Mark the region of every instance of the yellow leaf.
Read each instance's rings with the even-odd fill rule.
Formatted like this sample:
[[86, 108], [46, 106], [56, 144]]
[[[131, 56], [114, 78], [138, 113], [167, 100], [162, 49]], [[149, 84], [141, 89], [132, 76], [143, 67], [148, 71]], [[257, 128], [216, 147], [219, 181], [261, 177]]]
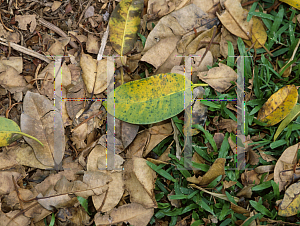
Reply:
[[281, 121], [289, 114], [296, 104], [298, 100], [298, 93], [297, 88], [293, 85], [287, 85], [279, 90], [269, 98], [259, 111], [258, 114], [257, 119], [262, 122], [268, 124], [265, 126], [271, 126], [276, 124]]
[[112, 45], [116, 52], [122, 56], [132, 50], [137, 39], [137, 33], [139, 29], [140, 23], [140, 18], [142, 10], [144, 6], [144, 0], [122, 0], [116, 7], [112, 13], [109, 23], [109, 29], [111, 34], [110, 37], [110, 41]]
[[294, 7], [299, 10], [300, 10], [300, 4], [299, 0], [280, 0], [283, 2], [289, 4], [289, 5]]
[[[256, 48], [257, 49], [262, 47], [262, 45], [264, 45], [267, 39], [267, 34], [262, 23], [257, 17], [253, 17], [252, 35], [252, 40], [253, 44], [255, 42], [254, 48]], [[245, 43], [249, 46], [251, 46], [252, 45], [250, 41], [248, 40], [244, 40]]]
[[285, 193], [284, 197], [279, 207], [278, 214], [279, 216], [283, 216], [286, 217], [295, 215], [299, 212], [300, 208], [300, 195], [299, 197], [300, 191], [300, 182], [290, 185]]

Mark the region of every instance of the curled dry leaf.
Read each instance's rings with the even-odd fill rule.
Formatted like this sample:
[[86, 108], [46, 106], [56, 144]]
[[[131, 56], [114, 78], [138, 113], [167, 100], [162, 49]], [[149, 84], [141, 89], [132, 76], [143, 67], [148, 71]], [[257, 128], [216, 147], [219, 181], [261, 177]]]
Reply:
[[[83, 73], [82, 76], [88, 92], [92, 94], [94, 86], [95, 84], [94, 94], [98, 94], [104, 91], [107, 87], [107, 60], [105, 59], [100, 60], [102, 61], [98, 61], [92, 58], [92, 56], [83, 53], [80, 60], [80, 65], [82, 69]], [[95, 82], [96, 79], [96, 84]]]
[[298, 182], [289, 186], [285, 193], [284, 197], [279, 207], [278, 214], [279, 216], [283, 216], [286, 217], [295, 215], [299, 212], [300, 204], [300, 182]]
[[262, 122], [267, 123], [266, 127], [267, 126], [271, 126], [276, 124], [282, 120], [289, 114], [296, 104], [298, 100], [298, 93], [297, 88], [293, 85], [287, 85], [282, 88], [275, 93], [267, 100], [259, 111], [258, 114], [257, 119]]
[[224, 64], [220, 63], [219, 67], [215, 67], [211, 69], [207, 72], [199, 72], [197, 76], [203, 81], [207, 83], [217, 91], [219, 92], [223, 92], [228, 89], [231, 85], [230, 81], [236, 81], [237, 79], [237, 75], [235, 71], [230, 67]]
[[141, 204], [146, 208], [156, 207], [157, 205], [154, 192], [156, 174], [147, 164], [145, 159], [141, 158], [134, 157], [127, 161], [124, 165], [124, 176], [125, 186], [130, 195], [130, 201], [135, 202]]
[[[200, 185], [207, 185], [210, 183], [219, 176], [221, 175], [225, 175], [225, 165], [226, 159], [224, 158], [218, 158], [213, 164], [210, 168], [205, 174], [203, 177], [199, 177], [197, 178], [199, 182], [197, 183]], [[191, 182], [193, 182], [192, 180]]]
[[[33, 148], [36, 157], [42, 164], [50, 167], [57, 166], [60, 164], [64, 155], [65, 147], [65, 140], [63, 123], [61, 115], [57, 109], [53, 105], [46, 97], [39, 94], [28, 91], [25, 95], [23, 105], [24, 113], [21, 114], [21, 121], [20, 123], [22, 132], [23, 132], [35, 137], [45, 145], [43, 147], [37, 142], [24, 136], [25, 141]], [[61, 128], [54, 132], [54, 117], [57, 128]]]
[[116, 209], [114, 209], [108, 214], [102, 215], [99, 211], [95, 216], [95, 222], [96, 226], [106, 225], [119, 224], [117, 223], [128, 222], [134, 226], [146, 226], [149, 222], [154, 213], [154, 209], [153, 208], [147, 209], [145, 208], [141, 205], [137, 203], [129, 203], [131, 204], [126, 204]]
[[284, 180], [281, 179], [280, 174], [283, 170], [291, 169], [296, 162], [297, 160], [297, 154], [299, 147], [300, 143], [294, 145], [289, 147], [283, 152], [281, 156], [278, 160], [275, 166], [274, 173], [274, 179], [275, 183], [279, 183], [279, 191], [282, 191], [285, 187], [291, 183], [292, 179], [292, 177], [291, 176], [288, 180], [287, 178]]

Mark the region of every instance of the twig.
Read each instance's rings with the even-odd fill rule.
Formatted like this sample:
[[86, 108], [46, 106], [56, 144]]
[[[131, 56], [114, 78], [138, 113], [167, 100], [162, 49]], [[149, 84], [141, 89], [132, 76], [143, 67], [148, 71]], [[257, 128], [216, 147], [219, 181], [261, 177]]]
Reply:
[[91, 116], [87, 119], [82, 122], [74, 128], [70, 131], [72, 132], [80, 126], [88, 121], [93, 118], [97, 116], [102, 113], [101, 109], [99, 112]]
[[0, 20], [2, 24], [5, 29], [11, 32], [15, 32], [11, 29], [6, 27], [2, 20], [2, 15], [0, 12]]
[[[10, 44], [11, 48], [16, 49], [14, 50], [19, 51], [26, 54], [40, 59], [41, 60], [45, 61], [45, 62], [49, 63], [52, 61], [46, 57], [45, 56], [38, 53], [34, 51], [17, 44], [12, 42], [10, 42]], [[6, 40], [2, 38], [0, 38], [0, 44], [7, 46], [9, 46]]]
[[[59, 28], [51, 23], [47, 21], [42, 18], [39, 18], [38, 21], [40, 23], [44, 26], [48, 28], [58, 34], [63, 37], [68, 37], [68, 35]], [[76, 48], [77, 50], [78, 47], [76, 43], [70, 40], [69, 44], [74, 48]]]
[[81, 21], [81, 20], [87, 9], [89, 7], [93, 0], [89, 0], [89, 1], [86, 6], [84, 10], [83, 10], [81, 15], [76, 25], [77, 27]]
[[107, 26], [107, 28], [103, 35], [101, 42], [101, 46], [98, 53], [97, 58], [98, 61], [102, 59], [103, 57], [103, 53], [106, 45], [109, 32], [109, 26]]

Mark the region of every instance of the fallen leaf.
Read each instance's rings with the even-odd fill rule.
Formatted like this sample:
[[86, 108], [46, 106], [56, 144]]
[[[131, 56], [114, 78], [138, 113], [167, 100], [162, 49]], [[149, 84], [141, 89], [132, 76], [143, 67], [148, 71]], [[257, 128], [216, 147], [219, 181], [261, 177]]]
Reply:
[[36, 16], [35, 14], [33, 15], [16, 15], [15, 17], [15, 21], [19, 23], [18, 25], [20, 29], [25, 30], [27, 30], [27, 25], [30, 24], [30, 32], [32, 33], [35, 29], [37, 24], [36, 21]]
[[252, 44], [251, 41], [245, 40], [245, 43], [249, 46], [251, 46], [255, 41], [254, 48], [259, 49], [257, 48], [262, 48], [262, 47], [265, 43], [267, 39], [267, 34], [265, 30], [264, 26], [260, 19], [254, 16], [253, 18], [252, 16], [253, 21], [252, 32]]
[[287, 217], [295, 215], [299, 212], [300, 202], [300, 188], [299, 190], [300, 181], [289, 186], [285, 192], [284, 197], [280, 205], [279, 204], [278, 215], [281, 216]]
[[99, 61], [98, 61], [94, 59], [90, 55], [86, 54], [82, 54], [82, 55], [80, 59], [80, 65], [82, 69], [83, 73], [82, 76], [85, 84], [89, 93], [93, 92], [94, 85], [95, 86], [94, 93], [94, 94], [98, 94], [103, 92], [107, 87], [107, 59], [103, 59]]
[[131, 204], [126, 204], [116, 209], [114, 209], [108, 214], [102, 215], [99, 211], [95, 216], [95, 222], [96, 226], [105, 225], [109, 225], [116, 224], [128, 221], [131, 225], [136, 226], [146, 226], [150, 220], [154, 213], [154, 209], [152, 208], [147, 209], [142, 206], [142, 205], [135, 203], [129, 203]]
[[237, 79], [237, 75], [235, 71], [230, 67], [224, 64], [220, 63], [219, 62], [219, 67], [215, 67], [211, 69], [207, 72], [199, 72], [197, 76], [203, 81], [207, 83], [217, 91], [219, 92], [223, 92], [229, 88], [232, 84], [229, 82], [238, 80]]
[[226, 0], [224, 4], [226, 8], [226, 9], [220, 16], [217, 12], [217, 15], [219, 19], [226, 28], [228, 30], [233, 34], [246, 40], [250, 40], [249, 39], [251, 32], [253, 22], [252, 18], [248, 23], [247, 21], [248, 11], [242, 8], [241, 3], [237, 0]]
[[[35, 141], [26, 137], [23, 137], [26, 141], [33, 149], [37, 159], [44, 165], [51, 167], [58, 167], [62, 160], [64, 155], [65, 147], [65, 140], [63, 124], [62, 118], [60, 113], [46, 97], [39, 94], [28, 91], [25, 95], [23, 105], [24, 113], [21, 114], [21, 121], [20, 123], [22, 131], [30, 135], [35, 137], [45, 145], [43, 147]], [[56, 126], [57, 131], [53, 132]], [[53, 123], [55, 117], [55, 127]]]
[[259, 111], [258, 114], [257, 119], [262, 122], [267, 123], [266, 127], [267, 126], [271, 126], [276, 124], [281, 121], [289, 114], [296, 104], [298, 100], [298, 93], [297, 88], [293, 85], [286, 85], [275, 93], [267, 100]]
[[280, 0], [283, 2], [289, 4], [289, 5], [294, 7], [299, 10], [300, 10], [300, 5], [298, 1], [296, 0]]
[[145, 159], [141, 158], [134, 157], [127, 161], [124, 165], [124, 179], [126, 190], [130, 193], [130, 202], [135, 202], [141, 204], [146, 208], [158, 207], [155, 198], [154, 190], [154, 185], [156, 177], [156, 173], [148, 166]]
[[[280, 176], [280, 172], [281, 172], [288, 169], [285, 165], [292, 165], [292, 166], [296, 163], [297, 159], [297, 154], [299, 147], [300, 143], [294, 145], [289, 147], [285, 150], [277, 161], [274, 171], [274, 179], [275, 183], [279, 183], [279, 191], [281, 191], [292, 182], [291, 181], [292, 178], [289, 179], [291, 180], [285, 180], [283, 181]], [[290, 167], [288, 168], [292, 168], [294, 167]]]

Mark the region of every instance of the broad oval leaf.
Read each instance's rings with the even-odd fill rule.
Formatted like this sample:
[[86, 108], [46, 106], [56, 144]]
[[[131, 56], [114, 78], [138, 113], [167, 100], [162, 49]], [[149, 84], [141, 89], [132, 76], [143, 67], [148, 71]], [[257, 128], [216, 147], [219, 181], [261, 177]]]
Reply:
[[110, 41], [112, 45], [116, 52], [122, 56], [132, 50], [137, 39], [137, 33], [139, 29], [140, 23], [140, 19], [141, 13], [144, 7], [144, 0], [122, 0], [116, 7], [112, 13], [110, 19], [109, 23], [110, 37]]
[[[159, 122], [172, 117], [184, 110], [185, 77], [183, 75], [174, 73], [168, 73], [164, 74], [159, 74], [143, 79], [137, 80], [123, 84], [115, 89], [115, 109], [113, 105], [108, 105], [107, 108], [108, 112], [120, 120], [135, 124], [149, 124]], [[114, 93], [112, 91], [108, 96], [108, 101], [113, 101], [114, 97]]]
[[298, 95], [297, 88], [293, 85], [287, 85], [279, 90], [271, 96], [258, 112], [258, 116], [257, 119], [262, 122], [268, 124], [265, 126], [271, 126], [276, 124], [282, 120], [289, 114], [296, 104], [298, 99]]

